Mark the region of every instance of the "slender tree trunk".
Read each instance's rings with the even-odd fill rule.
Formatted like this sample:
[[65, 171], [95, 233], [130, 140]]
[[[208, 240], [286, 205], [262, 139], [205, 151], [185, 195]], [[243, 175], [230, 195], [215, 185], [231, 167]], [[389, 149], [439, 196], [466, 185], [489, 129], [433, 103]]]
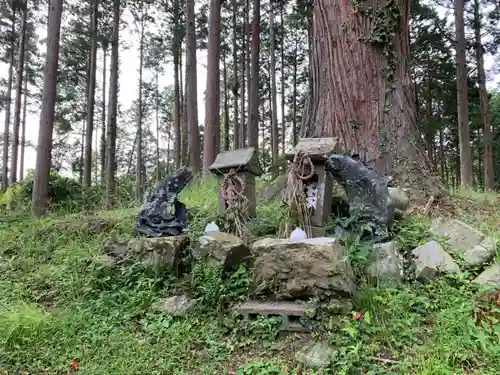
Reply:
[[[416, 100], [410, 75], [409, 27], [410, 0], [395, 0], [392, 9], [387, 9], [385, 4], [373, 1], [362, 5], [363, 9], [357, 9], [353, 3], [336, 0], [319, 0], [314, 3], [312, 23], [312, 78], [313, 88], [305, 134], [315, 136], [337, 136], [341, 147], [347, 152], [358, 154], [382, 174], [391, 174], [405, 187], [413, 187], [416, 201], [427, 202], [426, 195], [431, 194], [438, 196], [443, 192], [439, 183], [431, 174], [429, 163], [421, 143], [416, 121]], [[385, 32], [394, 33], [394, 37], [380, 44], [372, 13], [393, 27]]]
[[143, 72], [144, 43], [144, 14], [143, 5], [141, 2], [141, 19], [140, 24], [141, 30], [140, 34], [139, 61], [138, 103], [137, 133], [136, 174], [135, 188], [136, 192], [136, 200], [141, 202], [143, 194], [143, 181], [142, 167], [143, 163], [142, 150], [143, 145], [142, 138], [142, 128], [143, 106], [142, 92]]
[[102, 84], [102, 92], [101, 127], [101, 143], [100, 147], [101, 161], [101, 182], [104, 186], [105, 182], [106, 170], [106, 77], [107, 65], [106, 61], [107, 57], [107, 42], [105, 42], [102, 47], [103, 53], [103, 61]]
[[13, 9], [11, 32], [10, 36], [11, 38], [11, 42], [9, 50], [9, 66], [7, 82], [6, 105], [4, 124], [3, 145], [2, 177], [2, 191], [6, 191], [8, 187], [8, 162], [9, 148], [11, 107], [12, 95], [12, 88], [13, 74], [14, 60], [15, 38], [15, 9]]
[[214, 162], [216, 155], [216, 151], [217, 137], [218, 133], [217, 129], [220, 125], [220, 43], [221, 21], [221, 0], [210, 0], [209, 28], [208, 45], [207, 69], [206, 98], [205, 102], [206, 106], [205, 114], [204, 137], [203, 160], [203, 169], [206, 173], [210, 165]]
[[281, 73], [280, 77], [281, 83], [281, 115], [282, 119], [281, 132], [281, 142], [282, 150], [281, 148], [282, 155], [285, 155], [286, 147], [286, 127], [285, 104], [285, 98], [286, 100], [285, 91], [285, 81], [284, 77], [285, 71], [284, 43], [286, 30], [284, 22], [283, 15], [284, 5], [281, 5], [280, 10], [280, 22], [282, 33], [280, 50], [281, 48]]
[[13, 184], [17, 182], [18, 159], [19, 145], [19, 138], [21, 119], [22, 95], [23, 82], [25, 53], [26, 29], [28, 7], [27, 0], [22, 3], [23, 9], [21, 23], [21, 32], [19, 44], [19, 53], [17, 65], [16, 84], [16, 94], [14, 112], [13, 141], [12, 139], [12, 152], [10, 176], [10, 184]]
[[482, 43], [481, 36], [482, 27], [481, 23], [480, 6], [478, 0], [474, 0], [474, 18], [475, 40], [475, 48], [477, 64], [479, 89], [481, 118], [484, 128], [483, 134], [484, 152], [484, 185], [485, 189], [492, 190], [494, 186], [493, 154], [492, 153], [492, 133], [491, 126], [492, 122], [491, 113], [489, 106], [488, 92], [486, 86], [486, 77], [484, 63], [484, 47]]
[[237, 36], [237, 15], [238, 5], [237, 0], [232, 0], [232, 29], [233, 27], [232, 36], [233, 78], [232, 84], [233, 102], [233, 109], [234, 113], [233, 122], [233, 149], [240, 149], [240, 129], [239, 116], [238, 109], [239, 111], [238, 94], [238, 59]]
[[273, 170], [276, 177], [277, 173], [277, 169], [279, 148], [278, 137], [279, 138], [277, 112], [278, 112], [277, 101], [276, 67], [276, 44], [275, 25], [274, 4], [271, 3], [270, 10], [270, 26], [269, 24], [270, 32], [270, 67], [271, 89], [271, 149]]
[[455, 20], [456, 42], [457, 90], [458, 114], [459, 137], [460, 155], [460, 179], [462, 188], [472, 187], [473, 183], [472, 160], [472, 156], [470, 143], [469, 124], [468, 95], [467, 70], [466, 53], [466, 44], [464, 20], [464, 14], [465, 0], [455, 0]]
[[224, 53], [223, 58], [223, 77], [224, 83], [223, 81], [224, 91], [224, 151], [228, 151], [230, 148], [229, 119], [228, 89], [227, 84], [227, 74], [226, 57]]
[[159, 183], [160, 179], [160, 142], [159, 137], [160, 139], [159, 120], [159, 102], [160, 104], [159, 97], [159, 73], [157, 69], [156, 71], [155, 79], [156, 83], [156, 90], [155, 97], [156, 101], [155, 106], [156, 117], [155, 121], [156, 125], [156, 182]]
[[177, 44], [174, 48], [174, 127], [175, 135], [174, 139], [175, 157], [175, 168], [179, 170], [181, 163], [181, 148], [182, 143], [181, 126], [181, 98], [179, 78], [180, 74], [179, 73], [180, 68], [179, 63], [179, 56], [180, 52]]
[[247, 96], [246, 93], [246, 86], [248, 70], [247, 71], [248, 52], [248, 6], [249, 0], [242, 0], [243, 5], [244, 19], [242, 30], [243, 32], [242, 44], [241, 67], [241, 120], [240, 139], [239, 144], [241, 148], [246, 147], [247, 141], [247, 130], [246, 101]]
[[[182, 139], [181, 148], [182, 152], [181, 159], [183, 165], [188, 165], [189, 161], [189, 131], [187, 117], [187, 79], [185, 79], [183, 83], [183, 79], [182, 66], [183, 68], [182, 59], [182, 54], [180, 54], [180, 69], [179, 73], [180, 77], [181, 116], [181, 129]], [[184, 76], [188, 75], [187, 74], [187, 63], [185, 67]]]
[[48, 188], [51, 165], [51, 159], [53, 132], [53, 127], [55, 116], [56, 87], [59, 55], [60, 30], [63, 5], [63, 0], [52, 0], [49, 6], [47, 33], [47, 51], [45, 59], [44, 72], [44, 82], [42, 94], [43, 99], [41, 108], [36, 160], [34, 181], [32, 197], [32, 210], [35, 217], [39, 217], [44, 216], [47, 212], [49, 204]]
[[260, 0], [254, 0], [253, 9], [251, 48], [251, 75], [249, 83], [250, 84], [249, 105], [248, 137], [248, 146], [258, 148], [259, 118], [259, 66], [260, 44]]
[[[84, 163], [85, 145], [86, 124], [86, 120], [83, 120], [82, 123], [81, 135], [80, 144], [80, 155], [79, 159], [80, 163], [78, 172], [79, 178], [78, 182], [82, 185], [83, 183], [83, 177], [84, 171], [83, 167]], [[88, 96], [88, 91], [86, 96], [87, 98]], [[87, 92], [88, 90], [88, 84], [87, 86]]]
[[293, 114], [292, 125], [292, 142], [294, 147], [297, 143], [298, 139], [297, 122], [297, 64], [298, 42], [297, 37], [295, 37], [294, 61], [293, 64], [293, 91], [292, 98], [293, 102], [292, 107]]
[[[28, 76], [27, 71], [24, 77], [24, 86], [23, 91], [24, 95], [23, 112], [21, 127], [21, 142], [20, 161], [20, 165], [19, 176], [20, 181], [24, 180], [24, 172], [25, 158], [26, 136], [26, 124], [27, 114], [28, 98], [29, 96], [27, 87], [28, 81]], [[26, 65], [24, 69], [26, 70]]]
[[186, 84], [187, 88], [186, 92], [187, 102], [187, 125], [189, 137], [188, 143], [189, 149], [189, 165], [195, 174], [201, 170], [201, 165], [200, 154], [201, 154], [200, 143], [198, 117], [197, 90], [197, 83], [196, 34], [195, 21], [194, 0], [186, 0], [186, 18], [187, 22], [186, 27], [187, 34], [186, 49]]
[[113, 13], [113, 29], [111, 41], [110, 83], [109, 88], [107, 138], [106, 165], [106, 204], [109, 209], [114, 205], [115, 196], [116, 183], [115, 176], [117, 167], [116, 158], [117, 113], [118, 105], [118, 89], [119, 67], [119, 39], [120, 17], [120, 0], [114, 0]]
[[83, 185], [87, 187], [91, 186], [92, 158], [92, 143], [94, 127], [94, 118], [95, 96], [96, 79], [97, 59], [97, 39], [98, 5], [98, 0], [92, 0], [91, 31], [90, 67], [89, 83], [87, 103], [87, 111], [86, 130], [85, 145]]

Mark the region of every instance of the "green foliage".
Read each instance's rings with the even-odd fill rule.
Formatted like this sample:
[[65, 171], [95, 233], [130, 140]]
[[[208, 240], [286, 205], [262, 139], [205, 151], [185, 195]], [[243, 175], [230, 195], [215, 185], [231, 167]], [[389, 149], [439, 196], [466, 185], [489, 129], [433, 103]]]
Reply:
[[[84, 228], [90, 216], [75, 214], [36, 220], [30, 217], [9, 216], [0, 223], [0, 344], [1, 365], [9, 374], [18, 368], [33, 373], [41, 368], [49, 373], [68, 372], [73, 360], [80, 362], [79, 371], [90, 375], [107, 373], [152, 374], [226, 373], [230, 371], [241, 374], [358, 374], [363, 371], [372, 374], [465, 374], [469, 370], [478, 375], [493, 375], [500, 364], [499, 326], [475, 322], [475, 315], [480, 307], [476, 302], [474, 288], [463, 274], [424, 284], [414, 283], [397, 288], [373, 287], [360, 282], [353, 309], [361, 314], [360, 320], [327, 308], [315, 327], [320, 329], [313, 335], [331, 344], [331, 370], [307, 371], [298, 367], [295, 354], [307, 344], [293, 337], [281, 338], [279, 334], [280, 317], [261, 318], [245, 322], [237, 321], [232, 305], [247, 298], [252, 290], [250, 271], [241, 266], [228, 272], [197, 262], [186, 280], [175, 280], [168, 274], [154, 275], [139, 264], [111, 267], [100, 262], [102, 242], [107, 238], [126, 238], [132, 236], [131, 229], [137, 209], [100, 212], [99, 216], [113, 223], [107, 232], [92, 233]], [[216, 215], [216, 185], [213, 180], [197, 181], [182, 192], [182, 199], [193, 213], [192, 228], [201, 233], [208, 215]], [[405, 252], [428, 238], [427, 219], [414, 217], [396, 224], [398, 243]], [[153, 307], [165, 296], [179, 293], [180, 289], [199, 302], [194, 312], [183, 318], [159, 312]], [[473, 193], [463, 203], [477, 215], [480, 211], [485, 217], [497, 215], [492, 210], [495, 196]], [[276, 202], [258, 205], [259, 219], [274, 229], [281, 218]], [[361, 268], [366, 255], [354, 240], [347, 248], [354, 264]], [[496, 221], [485, 221], [495, 228]], [[483, 221], [479, 217], [471, 216], [475, 221]], [[328, 299], [317, 303], [331, 303]], [[389, 362], [381, 361], [387, 355]]]

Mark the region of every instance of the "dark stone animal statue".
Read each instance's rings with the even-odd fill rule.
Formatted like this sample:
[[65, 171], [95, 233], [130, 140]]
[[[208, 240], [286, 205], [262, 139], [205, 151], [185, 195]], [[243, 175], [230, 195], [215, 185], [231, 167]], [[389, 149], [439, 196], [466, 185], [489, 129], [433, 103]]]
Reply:
[[173, 236], [180, 235], [183, 229], [187, 227], [188, 221], [188, 211], [185, 205], [178, 200], [178, 196], [182, 190], [192, 178], [192, 170], [186, 167], [183, 167], [167, 177], [165, 180], [158, 185], [154, 194], [149, 198], [149, 202], [142, 207], [136, 219], [134, 230], [139, 233], [149, 237]]
[[391, 230], [394, 217], [394, 208], [389, 193], [388, 187], [393, 178], [386, 176], [382, 176], [368, 165], [364, 163], [357, 157], [352, 157], [340, 154], [333, 154], [326, 161], [326, 170], [331, 173], [333, 178], [342, 186], [346, 194], [349, 207], [349, 223], [352, 227], [355, 223], [361, 231], [366, 233], [366, 228], [368, 224], [370, 234], [374, 242], [379, 242], [384, 241], [390, 237], [389, 232]]

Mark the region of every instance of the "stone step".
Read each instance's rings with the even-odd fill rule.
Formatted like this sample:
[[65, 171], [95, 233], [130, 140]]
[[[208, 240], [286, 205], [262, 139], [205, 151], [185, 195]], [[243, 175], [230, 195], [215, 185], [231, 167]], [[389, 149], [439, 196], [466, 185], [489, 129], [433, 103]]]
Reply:
[[300, 318], [306, 316], [306, 310], [312, 308], [312, 306], [295, 302], [255, 301], [247, 301], [237, 307], [237, 310], [244, 319], [249, 320], [255, 319], [259, 316], [270, 317], [282, 317], [281, 331], [296, 332], [309, 332], [309, 329], [303, 326], [300, 322]]

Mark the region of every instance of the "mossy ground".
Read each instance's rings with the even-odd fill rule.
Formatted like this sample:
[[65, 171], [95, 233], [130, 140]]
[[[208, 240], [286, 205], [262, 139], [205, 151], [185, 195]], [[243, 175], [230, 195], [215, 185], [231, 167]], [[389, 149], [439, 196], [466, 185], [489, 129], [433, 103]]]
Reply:
[[[136, 210], [127, 209], [94, 214], [116, 223], [107, 233], [93, 234], [82, 225], [88, 218], [78, 215], [51, 217], [37, 221], [24, 215], [6, 214], [0, 224], [0, 374], [48, 374], [69, 374], [73, 360], [78, 362], [77, 373], [92, 375], [119, 374], [298, 374], [296, 356], [311, 338], [303, 335], [277, 336], [276, 322], [268, 319], [255, 322], [250, 325], [240, 323], [222, 307], [229, 299], [243, 298], [247, 285], [246, 274], [243, 269], [222, 284], [220, 275], [199, 270], [187, 284], [192, 295], [202, 297], [199, 310], [185, 318], [177, 318], [154, 311], [151, 305], [180, 286], [170, 277], [160, 278], [135, 265], [117, 271], [101, 266], [97, 261], [104, 238], [132, 236], [131, 230]], [[326, 316], [314, 337], [329, 341], [334, 349], [332, 371], [324, 370], [322, 374], [497, 374], [500, 367], [500, 323], [490, 325], [486, 320], [476, 325], [475, 312], [480, 308], [469, 280], [469, 273], [423, 285], [415, 283], [397, 289], [363, 286], [355, 301], [355, 310], [361, 312], [361, 319], [355, 321], [350, 314], [341, 321]], [[466, 193], [457, 195], [456, 199], [462, 209], [461, 218], [500, 240], [500, 197], [493, 194]], [[197, 236], [202, 231], [207, 218], [215, 217], [217, 208], [216, 185], [211, 182], [194, 184], [183, 192], [182, 199], [193, 212], [192, 235]], [[276, 231], [283, 211], [278, 203], [259, 205], [254, 231], [259, 235]], [[410, 248], [427, 239], [426, 219], [414, 216], [397, 235], [402, 248]], [[362, 252], [353, 245], [349, 247], [356, 261], [362, 261]]]

